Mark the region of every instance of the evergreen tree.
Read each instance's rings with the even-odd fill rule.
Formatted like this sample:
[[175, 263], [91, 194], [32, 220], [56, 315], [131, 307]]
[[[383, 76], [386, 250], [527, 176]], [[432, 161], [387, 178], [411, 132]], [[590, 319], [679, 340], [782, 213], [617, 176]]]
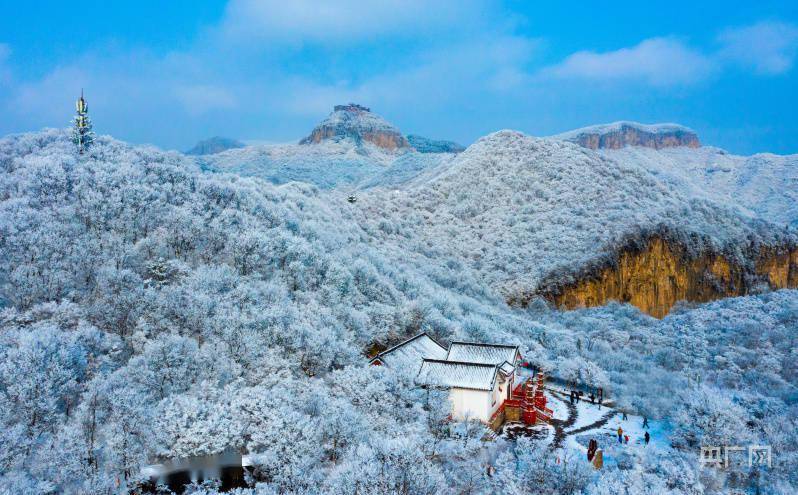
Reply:
[[77, 147], [80, 154], [81, 154], [90, 147], [94, 140], [94, 136], [92, 124], [88, 114], [88, 106], [83, 96], [83, 92], [81, 90], [81, 96], [76, 102], [76, 106], [77, 114], [73, 120], [72, 140]]

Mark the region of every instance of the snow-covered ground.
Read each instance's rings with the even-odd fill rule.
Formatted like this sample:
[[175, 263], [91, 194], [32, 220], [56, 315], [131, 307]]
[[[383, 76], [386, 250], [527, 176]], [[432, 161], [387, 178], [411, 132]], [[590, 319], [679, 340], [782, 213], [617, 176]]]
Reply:
[[[608, 400], [602, 406], [597, 403], [591, 404], [588, 398], [573, 403], [575, 411], [569, 410], [568, 392], [560, 387], [550, 387], [547, 391], [548, 406], [554, 411], [553, 418], [573, 423], [563, 429], [564, 439], [553, 455], [563, 458], [568, 457], [587, 463], [587, 448], [591, 439], [595, 439], [603, 452], [605, 469], [618, 465], [619, 459], [642, 454], [641, 449], [658, 450], [662, 452], [671, 450], [669, 437], [671, 429], [667, 420], [648, 420], [648, 427], [643, 427], [643, 416], [632, 414], [623, 419], [623, 412], [607, 405], [613, 403]], [[619, 427], [623, 429], [624, 442], [619, 444], [617, 433]], [[644, 436], [647, 431], [651, 440], [646, 445]], [[555, 427], [548, 426], [552, 434], [548, 437], [553, 439]], [[629, 442], [624, 441], [628, 434]]]
[[[425, 172], [399, 191], [364, 191], [353, 205], [344, 193], [296, 183], [278, 186], [253, 178], [201, 172], [192, 158], [100, 137], [89, 155], [77, 156], [66, 132], [55, 130], [0, 139], [0, 300], [0, 493], [114, 493], [131, 487], [140, 468], [156, 458], [206, 455], [231, 447], [270, 454], [261, 459], [261, 492], [326, 493], [497, 493], [545, 485], [548, 492], [621, 493], [626, 485], [631, 493], [795, 492], [798, 431], [795, 416], [797, 291], [786, 290], [680, 308], [660, 321], [618, 304], [564, 313], [536, 305], [524, 310], [508, 307], [488, 283], [512, 276], [534, 284], [538, 270], [579, 262], [597, 253], [618, 234], [665, 221], [716, 243], [776, 235], [768, 224], [750, 226], [747, 215], [709, 200], [695, 201], [647, 171], [565, 143], [503, 132], [486, 138], [436, 172]], [[624, 427], [636, 443], [620, 446], [600, 442], [610, 460], [600, 474], [560, 464], [546, 447], [553, 437], [487, 442], [483, 424], [448, 423], [448, 402], [383, 367], [366, 366], [366, 352], [374, 343], [389, 345], [422, 330], [439, 339], [514, 343], [531, 364], [594, 387], [603, 386], [617, 406], [651, 415], [652, 446], [638, 446], [640, 416], [631, 416]], [[769, 444], [774, 451], [773, 468], [698, 472], [694, 461], [700, 445]], [[563, 426], [563, 452], [579, 452], [588, 435], [612, 435], [617, 417], [602, 427], [569, 436], [568, 432], [598, 416], [598, 408], [581, 402], [573, 425]], [[496, 453], [492, 477], [484, 464]]]
[[[605, 449], [605, 460], [623, 449], [632, 449], [645, 447], [644, 436], [647, 430], [650, 435], [650, 444], [658, 448], [669, 448], [668, 434], [670, 429], [667, 422], [648, 419], [649, 428], [643, 428], [643, 416], [628, 414], [627, 419], [622, 419], [622, 412], [618, 411], [606, 424], [595, 428], [583, 429], [600, 421], [613, 409], [604, 406], [600, 409], [595, 405], [583, 401], [577, 404], [578, 420], [576, 424], [565, 432], [578, 429], [585, 431], [575, 434], [568, 434], [564, 447], [586, 453], [588, 441], [592, 438], [598, 439], [599, 447]], [[620, 426], [623, 430], [623, 434], [629, 436], [629, 444], [619, 444], [617, 438], [617, 431]]]

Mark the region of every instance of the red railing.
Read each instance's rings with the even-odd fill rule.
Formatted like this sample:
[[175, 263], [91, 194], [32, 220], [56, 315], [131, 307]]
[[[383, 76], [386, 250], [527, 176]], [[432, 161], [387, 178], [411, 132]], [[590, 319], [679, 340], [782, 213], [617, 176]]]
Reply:
[[[540, 379], [537, 385], [531, 380], [525, 377], [512, 391], [511, 398], [505, 400], [493, 414], [490, 419], [489, 423], [492, 424], [500, 414], [506, 412], [506, 407], [512, 407], [521, 409], [521, 418], [527, 424], [534, 424], [539, 421], [549, 422], [553, 414], [552, 410], [546, 407], [546, 400], [543, 394], [542, 382]], [[540, 390], [537, 386], [541, 386]]]
[[529, 378], [524, 378], [513, 390], [511, 394], [511, 398], [519, 397], [523, 394], [522, 393], [524, 385], [530, 381]]

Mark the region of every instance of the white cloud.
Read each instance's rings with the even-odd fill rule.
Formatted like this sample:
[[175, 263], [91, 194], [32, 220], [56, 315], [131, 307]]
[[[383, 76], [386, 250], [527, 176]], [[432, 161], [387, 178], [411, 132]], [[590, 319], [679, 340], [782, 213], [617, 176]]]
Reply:
[[440, 0], [433, 2], [422, 0], [384, 0], [365, 2], [354, 0], [342, 0], [335, 2], [307, 0], [232, 0], [228, 5], [221, 31], [231, 39], [255, 39], [284, 40], [298, 42], [328, 42], [366, 39], [382, 35], [407, 35], [430, 29], [458, 25], [477, 17], [483, 2], [479, 0]]
[[504, 93], [521, 89], [530, 81], [526, 66], [538, 51], [539, 40], [497, 34], [443, 46], [420, 53], [412, 61], [389, 72], [372, 76], [356, 83], [341, 81], [329, 84], [321, 84], [302, 78], [295, 78], [286, 82], [283, 88], [290, 96], [285, 99], [284, 108], [294, 114], [312, 116], [324, 115], [335, 104], [348, 101], [354, 101], [384, 111], [392, 109], [398, 112], [410, 106], [424, 112], [469, 100], [485, 96], [487, 92]]
[[715, 65], [712, 59], [689, 47], [676, 38], [653, 38], [643, 41], [634, 47], [608, 52], [579, 51], [569, 56], [558, 65], [544, 69], [542, 74], [557, 78], [582, 79], [601, 81], [635, 80], [655, 86], [667, 86], [689, 84], [702, 80], [712, 73]]
[[765, 75], [775, 75], [783, 73], [791, 69], [798, 51], [798, 27], [790, 24], [779, 22], [760, 22], [750, 26], [725, 30], [717, 37], [722, 46], [719, 55], [723, 60], [738, 64], [745, 67], [753, 68], [757, 73]]
[[175, 94], [177, 98], [182, 104], [187, 112], [192, 115], [200, 115], [213, 110], [222, 110], [236, 108], [237, 101], [233, 93], [224, 87], [220, 86], [197, 84], [199, 85], [180, 85], [175, 88]]

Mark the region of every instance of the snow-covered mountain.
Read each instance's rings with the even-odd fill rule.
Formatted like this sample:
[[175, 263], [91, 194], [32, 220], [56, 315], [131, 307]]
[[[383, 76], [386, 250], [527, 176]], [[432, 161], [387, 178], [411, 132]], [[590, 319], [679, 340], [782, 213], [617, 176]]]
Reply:
[[798, 227], [798, 155], [777, 155], [765, 153], [748, 156], [738, 156], [717, 148], [705, 146], [696, 149], [680, 147], [655, 150], [642, 147], [628, 147], [617, 150], [608, 150], [601, 152], [606, 157], [627, 163], [633, 163], [645, 168], [670, 187], [688, 191], [691, 195], [708, 198], [724, 204], [739, 206], [752, 214], [773, 222]]
[[[598, 153], [561, 140], [535, 138], [511, 131], [500, 131], [479, 140], [441, 170], [426, 171], [394, 192], [378, 190], [362, 195], [363, 223], [380, 236], [381, 241], [406, 251], [409, 246], [420, 256], [419, 265], [444, 253], [473, 268], [491, 286], [510, 300], [526, 300], [530, 294], [558, 289], [594, 275], [604, 267], [614, 265], [624, 250], [641, 250], [652, 238], [664, 238], [688, 259], [722, 255], [732, 265], [746, 266], [759, 256], [760, 246], [792, 248], [798, 238], [783, 228], [731, 205], [693, 192], [689, 185], [664, 182], [636, 161], [613, 158], [610, 153]], [[651, 282], [651, 293], [663, 291], [656, 280]]]
[[619, 121], [614, 123], [591, 126], [570, 131], [553, 137], [574, 142], [589, 149], [618, 149], [628, 146], [640, 146], [658, 149], [684, 146], [695, 148], [700, 147], [700, 142], [696, 133], [689, 128], [676, 124], [659, 124], [649, 125], [627, 121]]
[[[486, 136], [461, 153], [421, 153], [393, 139], [402, 133], [367, 108], [352, 104], [339, 106], [300, 144], [253, 146], [199, 158], [198, 163], [205, 170], [260, 177], [278, 184], [294, 181], [309, 182], [324, 189], [340, 187], [359, 190], [374, 219], [382, 223], [395, 220], [396, 229], [420, 243], [451, 244], [450, 253], [471, 266], [504, 298], [525, 304], [540, 294], [565, 307], [602, 304], [610, 300], [628, 301], [653, 314], [664, 316], [678, 300], [704, 301], [771, 288], [794, 286], [798, 276], [790, 261], [796, 256], [794, 235], [783, 228], [796, 222], [795, 164], [795, 158], [761, 154], [747, 159], [699, 145], [696, 133], [676, 124], [648, 125], [620, 122], [581, 129], [540, 140], [509, 130]], [[423, 229], [409, 227], [420, 211], [426, 212]], [[655, 264], [664, 256], [673, 261], [665, 272]], [[622, 267], [614, 272], [620, 262], [638, 267], [637, 271]], [[598, 286], [585, 285], [590, 279], [602, 279]], [[666, 253], [650, 254], [652, 248]]]
[[[159, 459], [214, 454], [230, 448], [257, 454], [258, 486], [239, 493], [503, 493], [510, 487], [528, 487], [548, 493], [616, 494], [631, 489], [692, 494], [769, 487], [773, 493], [795, 493], [795, 384], [798, 379], [794, 345], [798, 290], [727, 299], [677, 311], [660, 321], [618, 304], [565, 313], [537, 303], [523, 310], [507, 305], [501, 292], [515, 284], [538, 284], [559, 265], [569, 270], [604, 254], [615, 242], [665, 226], [665, 234], [691, 249], [738, 247], [741, 258], [754, 246], [787, 241], [792, 234], [749, 213], [663, 181], [648, 168], [559, 140], [539, 139], [509, 131], [496, 133], [395, 185], [361, 190], [355, 203], [347, 202], [348, 190], [324, 190], [302, 183], [275, 185], [257, 178], [201, 171], [194, 158], [99, 137], [88, 153], [79, 156], [65, 131], [54, 130], [0, 138], [0, 297], [6, 304], [0, 315], [0, 493], [115, 493], [135, 490], [144, 466]], [[524, 358], [559, 379], [602, 389], [618, 408], [651, 418], [654, 441], [644, 448], [633, 440], [614, 454], [610, 448], [601, 472], [582, 462], [584, 438], [577, 436], [553, 454], [550, 429], [541, 429], [541, 438], [488, 441], [481, 425], [449, 422], [444, 397], [417, 388], [385, 367], [368, 367], [364, 350], [425, 331], [437, 339], [520, 344]], [[701, 445], [771, 445], [774, 466], [758, 471], [736, 463], [727, 470], [699, 470], [697, 458]], [[213, 487], [194, 487], [195, 492], [215, 493]], [[486, 458], [495, 469], [491, 477], [485, 473]]]
[[417, 151], [423, 153], [458, 153], [464, 151], [465, 147], [455, 142], [446, 140], [434, 140], [421, 136], [412, 134], [407, 136], [407, 138], [411, 146]]
[[459, 149], [456, 144], [446, 141], [431, 141], [416, 137], [414, 141], [423, 148], [418, 152], [397, 128], [367, 108], [356, 104], [336, 105], [334, 111], [312, 130], [309, 136], [301, 140], [299, 144], [257, 145], [197, 158], [199, 165], [209, 171], [234, 173], [239, 175], [260, 177], [278, 185], [293, 181], [308, 182], [325, 189], [338, 186], [357, 187], [394, 187], [411, 179], [422, 172], [448, 162]]
[[333, 112], [312, 130], [310, 135], [300, 140], [300, 144], [316, 144], [330, 140], [351, 139], [357, 143], [368, 142], [378, 147], [391, 151], [399, 149], [410, 148], [410, 143], [399, 130], [380, 116], [374, 113], [369, 108], [353, 103], [345, 105], [336, 105]]

